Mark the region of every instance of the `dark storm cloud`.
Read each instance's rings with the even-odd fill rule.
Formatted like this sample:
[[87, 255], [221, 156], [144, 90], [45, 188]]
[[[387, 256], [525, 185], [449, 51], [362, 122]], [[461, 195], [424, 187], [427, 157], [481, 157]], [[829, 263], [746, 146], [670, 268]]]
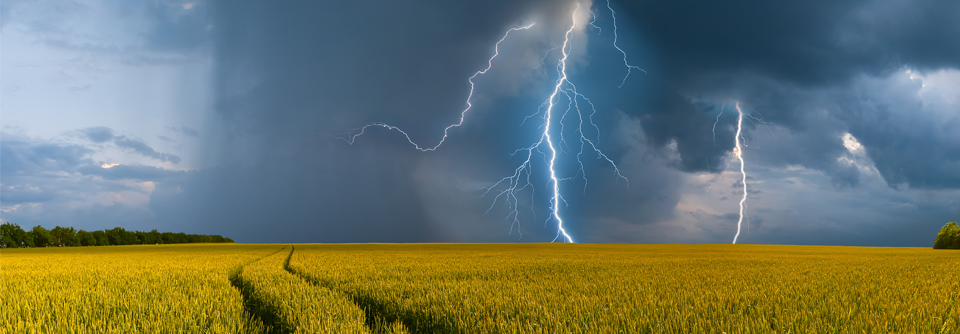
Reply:
[[[158, 187], [150, 204], [159, 215], [184, 224], [217, 224], [244, 232], [237, 241], [465, 241], [477, 239], [436, 228], [427, 203], [432, 191], [412, 177], [429, 156], [398, 142], [395, 133], [374, 132], [352, 147], [334, 136], [366, 122], [383, 121], [405, 126], [417, 140], [436, 141], [443, 127], [455, 121], [470, 84], [464, 80], [484, 65], [491, 54], [493, 44], [510, 28], [535, 20], [546, 29], [555, 23], [552, 10], [533, 10], [544, 4], [510, 1], [474, 3], [380, 2], [220, 2], [212, 12], [217, 62], [218, 115], [225, 122], [207, 131], [224, 138], [209, 148], [219, 165], [192, 176], [176, 188], [173, 181]], [[451, 157], [460, 148], [484, 147], [458, 139], [450, 150], [436, 154]], [[458, 171], [464, 176], [483, 169], [490, 163], [472, 157], [477, 164]], [[471, 190], [457, 192], [457, 196], [488, 206]], [[496, 148], [497, 159], [502, 161], [509, 149]], [[482, 209], [468, 214], [480, 217]]]
[[[682, 158], [681, 168], [688, 171], [715, 170], [721, 156], [731, 149], [732, 129], [726, 125], [734, 119], [722, 117], [717, 139], [720, 149], [715, 151], [710, 131], [718, 104], [725, 102], [729, 112], [735, 99], [768, 121], [793, 131], [796, 140], [810, 142], [796, 147], [806, 152], [779, 151], [785, 156], [770, 158], [825, 171], [840, 185], [856, 185], [857, 178], [850, 169], [835, 165], [837, 157], [845, 151], [838, 138], [846, 131], [861, 139], [890, 185], [907, 184], [916, 188], [959, 188], [956, 152], [960, 144], [951, 138], [908, 135], [916, 131], [902, 122], [874, 121], [894, 118], [885, 115], [918, 113], [924, 109], [911, 91], [894, 92], [879, 104], [869, 92], [857, 91], [871, 77], [886, 77], [905, 68], [923, 71], [960, 67], [960, 14], [960, 3], [953, 1], [879, 1], [807, 1], [788, 4], [760, 1], [713, 2], [707, 1], [643, 1], [622, 3], [625, 17], [637, 22], [632, 29], [647, 40], [646, 45], [656, 57], [658, 66], [649, 70], [663, 80], [662, 92], [638, 108], [628, 112], [645, 116], [644, 128], [657, 146], [675, 142]], [[708, 106], [697, 109], [698, 102], [713, 102]], [[914, 139], [900, 140], [903, 133]], [[928, 169], [924, 166], [943, 166]]]
[[[501, 53], [517, 52], [496, 63], [526, 74], [546, 50], [559, 44], [557, 31], [569, 14], [567, 3], [502, 1], [498, 2], [279, 2], [229, 1], [209, 5], [216, 62], [216, 123], [202, 132], [217, 139], [204, 143], [215, 167], [172, 176], [157, 186], [149, 204], [160, 220], [236, 233], [235, 240], [265, 242], [438, 241], [511, 241], [501, 205], [484, 217], [490, 198], [476, 198], [478, 188], [491, 185], [518, 166], [508, 153], [530, 143], [535, 133], [516, 126], [545, 99], [547, 69], [526, 77], [493, 74], [479, 78], [472, 117], [435, 152], [417, 152], [397, 133], [376, 128], [351, 145], [335, 138], [346, 130], [374, 121], [401, 126], [416, 142], [436, 144], [444, 126], [457, 122], [469, 84], [465, 79], [487, 64], [493, 43], [508, 29], [536, 19], [536, 28], [511, 35]], [[612, 176], [612, 168], [602, 160], [585, 162], [591, 182], [581, 195], [579, 181], [564, 181], [572, 229], [594, 242], [659, 242], [658, 233], [638, 235], [630, 231], [661, 228], [684, 241], [681, 227], [657, 225], [676, 217], [686, 172], [721, 171], [733, 146], [734, 101], [740, 100], [748, 113], [769, 123], [747, 123], [747, 136], [764, 168], [808, 167], [829, 175], [828, 185], [840, 190], [858, 187], [863, 181], [857, 168], [837, 160], [850, 155], [841, 137], [847, 131], [859, 139], [887, 181], [918, 187], [952, 187], [955, 140], [939, 129], [933, 137], [916, 136], [916, 169], [902, 163], [904, 151], [881, 139], [908, 132], [904, 122], [883, 127], [857, 126], [858, 121], [879, 115], [870, 110], [896, 109], [889, 118], [901, 119], [918, 110], [911, 94], [879, 94], [861, 90], [861, 86], [909, 68], [926, 71], [957, 66], [959, 59], [955, 2], [820, 1], [786, 4], [752, 1], [714, 3], [645, 1], [614, 3], [620, 26], [620, 46], [630, 52], [630, 61], [648, 70], [647, 76], [635, 71], [622, 89], [616, 89], [625, 70], [608, 28], [589, 40], [589, 53], [570, 67], [582, 90], [598, 104], [597, 122], [603, 133], [603, 147], [632, 181], [629, 191]], [[544, 224], [544, 198], [535, 198], [524, 222], [526, 241], [550, 240], [554, 223]], [[805, 227], [771, 240], [812, 243], [822, 239], [816, 229]], [[765, 143], [752, 142], [768, 125], [782, 140]], [[604, 3], [597, 3], [598, 24], [611, 24]], [[940, 161], [944, 167], [924, 177], [918, 167]], [[698, 215], [719, 224], [730, 224], [728, 214]], [[788, 219], [764, 213], [763, 222], [787, 224]], [[539, 197], [547, 185], [541, 176], [534, 180]], [[716, 229], [715, 236], [695, 240], [715, 243], [723, 232]], [[920, 111], [943, 113], [937, 108]]]
[[[700, 1], [633, 1], [620, 4], [638, 21], [637, 27], [657, 45], [658, 51], [673, 56], [662, 60], [680, 77], [678, 81], [693, 80], [706, 83], [705, 75], [729, 75], [736, 71], [760, 73], [778, 80], [805, 85], [829, 84], [847, 81], [860, 73], [883, 74], [907, 64], [926, 69], [957, 66], [960, 61], [960, 44], [950, 42], [960, 39], [960, 23], [955, 19], [960, 11], [960, 3], [948, 0], [916, 1], [882, 0], [841, 1], [816, 0], [786, 4], [752, 0], [722, 2]], [[684, 83], [692, 87], [696, 83]]]

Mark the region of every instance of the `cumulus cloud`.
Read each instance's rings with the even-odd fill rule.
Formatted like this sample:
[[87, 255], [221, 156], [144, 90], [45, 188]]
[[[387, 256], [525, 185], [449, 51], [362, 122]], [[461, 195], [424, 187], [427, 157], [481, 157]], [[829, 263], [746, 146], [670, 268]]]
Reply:
[[[80, 133], [87, 139], [95, 143], [102, 143], [112, 141], [118, 147], [130, 150], [140, 154], [145, 157], [154, 159], [164, 162], [170, 162], [176, 164], [181, 161], [180, 157], [173, 154], [161, 152], [157, 151], [141, 140], [130, 138], [124, 135], [115, 135], [112, 129], [105, 127], [92, 127], [80, 130]], [[179, 128], [180, 131], [194, 131], [188, 128]], [[190, 134], [188, 132], [183, 133]]]
[[[148, 206], [153, 192], [157, 185], [176, 181], [188, 172], [173, 171], [151, 166], [114, 164], [108, 164], [92, 159], [97, 148], [61, 142], [66, 138], [51, 140], [31, 138], [2, 132], [0, 136], [0, 172], [3, 182], [0, 188], [0, 219], [15, 222], [23, 226], [42, 225], [49, 228], [55, 225], [70, 225], [78, 228], [97, 229], [119, 226], [161, 228]], [[113, 133], [105, 128], [98, 128], [93, 131], [81, 130], [95, 138], [110, 140], [96, 135]]]

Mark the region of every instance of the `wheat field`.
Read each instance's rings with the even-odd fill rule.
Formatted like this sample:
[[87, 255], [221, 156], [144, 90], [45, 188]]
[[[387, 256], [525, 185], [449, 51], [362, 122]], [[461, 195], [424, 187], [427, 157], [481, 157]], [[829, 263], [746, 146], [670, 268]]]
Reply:
[[10, 249], [0, 251], [0, 319], [5, 333], [242, 333], [261, 330], [262, 325], [252, 321], [245, 313], [241, 293], [230, 284], [229, 275], [244, 265], [280, 249], [282, 245], [240, 245], [205, 244], [201, 245], [160, 245]]
[[0, 319], [5, 333], [109, 332], [206, 333], [793, 333], [957, 333], [960, 324], [960, 252], [919, 248], [893, 248], [733, 245], [462, 244], [307, 244], [299, 245], [203, 245], [129, 246], [1, 250], [0, 255]]

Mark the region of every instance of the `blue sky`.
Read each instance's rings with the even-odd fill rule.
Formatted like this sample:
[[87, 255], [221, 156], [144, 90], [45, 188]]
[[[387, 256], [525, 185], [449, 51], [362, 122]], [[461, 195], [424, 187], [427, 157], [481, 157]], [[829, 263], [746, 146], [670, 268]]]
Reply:
[[[576, 1], [502, 1], [448, 4], [365, 1], [344, 3], [228, 1], [4, 1], [0, 10], [0, 131], [0, 218], [24, 226], [149, 229], [223, 235], [241, 242], [545, 242], [556, 236], [556, 223], [548, 220], [549, 184], [542, 158], [533, 162], [532, 186], [519, 197], [521, 239], [506, 207], [477, 190], [511, 174], [523, 159], [509, 154], [537, 140], [542, 120], [523, 121], [543, 103], [555, 83], [558, 53]], [[622, 55], [613, 45], [613, 20], [606, 2], [578, 3], [597, 17], [583, 11], [573, 35], [568, 68], [571, 82], [594, 103], [599, 146], [631, 181], [627, 188], [607, 162], [590, 157], [579, 174], [575, 156], [561, 156], [560, 172], [565, 224], [578, 241], [630, 243], [728, 243], [736, 231], [742, 184], [733, 149], [737, 100], [750, 117], [744, 126], [748, 221], [738, 242], [755, 243], [928, 246], [941, 226], [960, 217], [960, 46], [956, 2], [874, 0], [845, 2], [811, 1], [786, 7], [759, 1], [714, 2], [610, 2], [617, 15], [618, 42], [630, 63], [648, 71], [627, 74]], [[531, 29], [512, 32], [503, 42], [489, 72], [477, 77], [470, 114], [436, 152], [418, 152], [397, 132], [373, 127], [351, 145], [337, 138], [346, 131], [374, 121], [402, 127], [415, 142], [437, 143], [447, 125], [457, 122], [471, 87], [466, 78], [487, 66], [495, 44], [508, 29], [537, 22]]]

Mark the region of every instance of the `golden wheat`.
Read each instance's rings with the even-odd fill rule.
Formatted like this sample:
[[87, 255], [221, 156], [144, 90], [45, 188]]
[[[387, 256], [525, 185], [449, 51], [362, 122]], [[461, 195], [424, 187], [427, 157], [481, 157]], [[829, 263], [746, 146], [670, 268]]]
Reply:
[[349, 295], [363, 307], [389, 319], [399, 319], [416, 332], [502, 333], [956, 333], [960, 322], [960, 253], [916, 248], [881, 248], [726, 245], [577, 245], [562, 244], [456, 245], [299, 245], [290, 262], [291, 270], [311, 281]]
[[279, 252], [244, 267], [240, 272], [239, 278], [246, 284], [240, 289], [246, 289], [255, 304], [254, 309], [264, 320], [270, 331], [284, 333], [367, 333], [364, 311], [343, 295], [320, 286], [313, 285], [286, 271], [284, 266], [292, 251], [288, 245], [287, 251]]
[[172, 245], [42, 248], [3, 250], [0, 256], [0, 331], [7, 333], [237, 333], [257, 331], [259, 326], [244, 313], [242, 296], [228, 281], [229, 271], [279, 249], [280, 245], [244, 245], [198, 244], [194, 245]]
[[854, 333], [956, 333], [960, 322], [960, 252], [913, 248], [892, 248], [714, 245], [427, 244], [405, 245], [364, 244], [358, 245], [219, 245], [124, 246], [3, 250], [0, 260], [0, 318], [5, 333], [238, 333], [258, 332], [303, 333]]

